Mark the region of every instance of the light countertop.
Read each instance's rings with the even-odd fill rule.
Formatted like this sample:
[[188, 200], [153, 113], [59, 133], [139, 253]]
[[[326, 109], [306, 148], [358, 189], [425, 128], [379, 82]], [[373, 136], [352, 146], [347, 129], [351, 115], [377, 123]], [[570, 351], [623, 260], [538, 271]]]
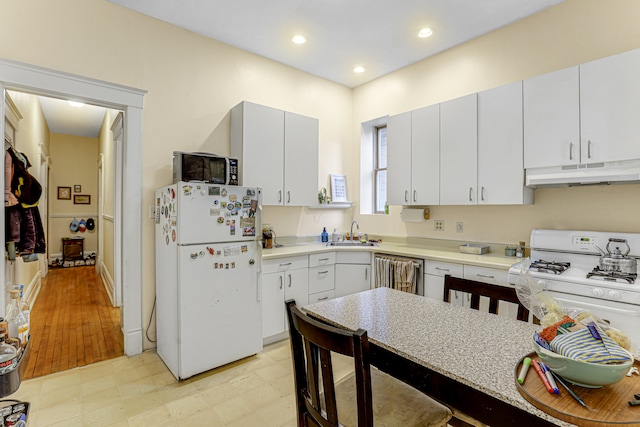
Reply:
[[507, 270], [515, 263], [522, 261], [522, 258], [510, 257], [491, 252], [481, 255], [460, 253], [457, 245], [444, 245], [437, 243], [432, 244], [426, 243], [421, 245], [399, 242], [390, 242], [382, 241], [377, 247], [367, 246], [348, 247], [340, 246], [329, 246], [325, 243], [313, 242], [286, 244], [282, 247], [262, 250], [262, 259], [265, 260], [324, 252], [350, 251], [379, 253], [448, 262]]

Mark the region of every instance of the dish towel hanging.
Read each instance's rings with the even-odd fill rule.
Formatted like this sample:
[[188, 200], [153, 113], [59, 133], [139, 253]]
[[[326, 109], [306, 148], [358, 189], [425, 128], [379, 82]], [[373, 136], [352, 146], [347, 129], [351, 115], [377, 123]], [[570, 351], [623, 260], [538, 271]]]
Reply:
[[388, 287], [410, 293], [416, 293], [417, 282], [416, 281], [417, 275], [416, 271], [417, 267], [413, 260], [390, 256], [376, 255], [375, 260], [376, 275], [375, 276], [375, 287]]

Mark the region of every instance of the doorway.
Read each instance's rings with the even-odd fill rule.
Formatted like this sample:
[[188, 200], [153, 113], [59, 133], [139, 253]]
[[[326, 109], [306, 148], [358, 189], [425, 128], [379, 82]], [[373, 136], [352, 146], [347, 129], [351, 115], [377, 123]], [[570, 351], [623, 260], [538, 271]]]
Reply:
[[[117, 161], [122, 167], [121, 181], [128, 184], [115, 189], [115, 198], [120, 204], [120, 212], [114, 217], [114, 243], [116, 255], [114, 273], [114, 279], [123, 290], [122, 301], [122, 327], [124, 339], [124, 352], [127, 356], [142, 353], [143, 333], [142, 310], [142, 259], [141, 255], [142, 187], [142, 107], [144, 91], [132, 88], [12, 61], [0, 59], [0, 94], [4, 100], [5, 88], [40, 95], [77, 100], [95, 105], [124, 111], [122, 155]], [[0, 311], [6, 306], [6, 294], [0, 291]], [[6, 263], [0, 263], [0, 277], [6, 277]], [[4, 116], [4, 103], [0, 103], [0, 116]], [[0, 133], [4, 133], [4, 122], [0, 120]], [[127, 244], [123, 245], [122, 235], [127, 235]], [[4, 183], [4, 172], [0, 176], [0, 182]], [[0, 216], [4, 222], [4, 210]], [[2, 247], [4, 247], [4, 236], [2, 236]]]
[[29, 357], [25, 360], [24, 379], [37, 377], [123, 355], [123, 343], [120, 319], [121, 291], [115, 288], [113, 230], [115, 211], [114, 195], [116, 144], [120, 143], [112, 133], [112, 123], [121, 122], [121, 112], [71, 101], [7, 90], [7, 103], [13, 107], [21, 118], [17, 126], [13, 149], [31, 156], [38, 150], [40, 157], [39, 180], [43, 190], [38, 204], [46, 241], [46, 253], [39, 254], [40, 274], [38, 279], [34, 266], [24, 262], [19, 258], [7, 267], [15, 270], [16, 282], [26, 284], [24, 296], [31, 306], [31, 336]]

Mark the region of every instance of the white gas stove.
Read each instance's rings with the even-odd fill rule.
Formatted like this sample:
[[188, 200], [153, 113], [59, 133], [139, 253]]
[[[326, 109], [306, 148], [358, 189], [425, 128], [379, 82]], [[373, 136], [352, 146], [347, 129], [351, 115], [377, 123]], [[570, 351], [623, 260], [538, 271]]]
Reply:
[[[640, 233], [624, 233], [536, 229], [531, 232], [530, 244], [531, 250], [530, 259], [531, 267], [529, 271], [534, 278], [541, 280], [540, 285], [566, 308], [583, 308], [591, 311], [614, 326], [630, 335], [636, 347], [640, 346], [640, 303], [640, 282], [634, 274], [628, 275], [600, 276], [598, 269], [601, 253], [598, 248], [605, 250], [611, 239], [617, 239], [611, 242], [611, 249], [618, 247], [625, 252], [629, 245], [629, 257], [640, 258]], [[508, 276], [509, 283], [515, 284], [527, 261], [511, 266]], [[623, 239], [627, 243], [620, 243]]]

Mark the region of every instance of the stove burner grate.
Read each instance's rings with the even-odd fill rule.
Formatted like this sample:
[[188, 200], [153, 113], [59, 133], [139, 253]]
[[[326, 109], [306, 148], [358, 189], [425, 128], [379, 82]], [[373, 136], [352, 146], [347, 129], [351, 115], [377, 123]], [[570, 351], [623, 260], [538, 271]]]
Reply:
[[591, 272], [587, 273], [587, 278], [595, 277], [598, 278], [598, 277], [608, 281], [617, 281], [619, 280], [628, 282], [630, 284], [634, 284], [637, 278], [637, 273], [626, 273], [618, 271], [606, 271], [602, 270], [598, 267], [595, 267]]
[[543, 272], [556, 274], [560, 274], [565, 271], [570, 267], [570, 262], [560, 262], [552, 261], [538, 260], [530, 263], [530, 270], [535, 270], [539, 272]]

